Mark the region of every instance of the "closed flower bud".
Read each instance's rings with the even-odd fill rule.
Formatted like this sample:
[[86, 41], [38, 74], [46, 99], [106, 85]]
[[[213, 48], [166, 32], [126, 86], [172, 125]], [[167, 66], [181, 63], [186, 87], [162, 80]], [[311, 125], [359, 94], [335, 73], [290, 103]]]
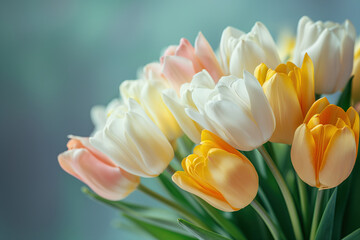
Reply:
[[177, 171], [172, 178], [175, 183], [181, 188], [198, 196], [216, 208], [229, 212], [236, 211], [247, 206], [252, 202], [256, 195], [258, 190], [258, 176], [254, 167], [248, 159], [243, 155], [220, 138], [204, 129], [201, 136], [201, 144], [194, 149], [194, 153], [190, 155], [182, 161], [182, 167], [185, 171]]
[[295, 131], [299, 125], [301, 125], [308, 111], [315, 100], [314, 87], [314, 71], [312, 62], [309, 56], [305, 55], [301, 69], [292, 63], [281, 64], [274, 70], [270, 69], [264, 64], [259, 65], [256, 69], [254, 74], [257, 78], [262, 86], [266, 96], [273, 110], [276, 121], [276, 127], [270, 141], [280, 143], [291, 144], [292, 142]]
[[60, 154], [58, 157], [59, 164], [66, 172], [77, 178], [86, 184], [95, 192], [102, 197], [111, 200], [120, 200], [128, 196], [131, 192], [135, 190], [140, 182], [140, 178], [129, 173], [114, 164], [108, 157], [91, 146], [88, 138], [70, 136], [71, 138], [67, 145], [69, 150]]
[[167, 138], [171, 142], [175, 140], [183, 134], [176, 120], [168, 108], [163, 101], [161, 95], [163, 90], [168, 88], [166, 80], [161, 77], [156, 70], [157, 64], [153, 63], [151, 65], [147, 65], [144, 69], [143, 79], [133, 80], [128, 80], [123, 82], [120, 86], [120, 91], [122, 98], [126, 101], [131, 98], [137, 101], [145, 111], [152, 121], [157, 125]]
[[295, 170], [301, 179], [309, 185], [322, 189], [332, 188], [337, 186], [343, 182], [350, 174], [354, 166], [356, 158], [359, 138], [359, 115], [351, 106], [346, 112], [336, 105], [330, 104], [326, 98], [322, 98], [315, 102], [310, 109], [305, 118], [304, 123], [297, 128], [294, 138], [291, 151], [291, 159]]
[[342, 25], [332, 22], [324, 22], [318, 21], [314, 23], [307, 17], [302, 17], [299, 21], [298, 26], [296, 44], [294, 54], [294, 62], [297, 66], [301, 65], [303, 58], [306, 52], [310, 56], [313, 62], [315, 71], [315, 92], [319, 94], [329, 94], [343, 89], [350, 78], [353, 66], [353, 61], [354, 47], [356, 35], [355, 29], [351, 22], [347, 20]]
[[128, 172], [143, 177], [154, 177], [159, 175], [168, 165], [173, 158], [174, 154], [171, 145], [165, 136], [161, 131], [147, 115], [138, 103], [134, 99], [129, 99], [126, 111], [119, 107], [112, 112], [108, 118], [105, 126], [103, 130], [96, 133], [90, 140], [91, 144], [105, 154], [117, 165]]
[[186, 83], [191, 81], [193, 76], [197, 73], [204, 69], [206, 69], [214, 79], [216, 82], [223, 74], [222, 70], [214, 52], [210, 45], [206, 39], [200, 31], [195, 41], [195, 46], [194, 48], [187, 39], [183, 38], [178, 46], [170, 46], [165, 52], [161, 59], [163, 66], [163, 73], [174, 89], [179, 92], [182, 84]]
[[271, 68], [275, 68], [280, 62], [280, 60], [275, 43], [267, 28], [261, 23], [257, 22], [248, 34], [246, 34], [240, 30], [230, 27], [228, 27], [223, 31], [220, 44], [220, 61], [225, 75], [234, 75], [241, 78], [243, 75], [244, 70], [252, 73], [259, 64], [264, 63]]

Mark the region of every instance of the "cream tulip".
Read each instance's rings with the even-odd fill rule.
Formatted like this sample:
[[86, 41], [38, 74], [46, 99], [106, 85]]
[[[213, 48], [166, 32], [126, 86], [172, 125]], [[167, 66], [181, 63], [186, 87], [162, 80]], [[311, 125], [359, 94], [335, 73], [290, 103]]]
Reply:
[[122, 108], [118, 108], [113, 111], [108, 118], [105, 126], [103, 130], [96, 133], [90, 140], [91, 144], [105, 154], [117, 165], [128, 172], [143, 177], [154, 177], [163, 172], [173, 158], [174, 154], [172, 147], [166, 137], [148, 116], [138, 103], [132, 99], [127, 100], [127, 112]]
[[183, 134], [176, 120], [168, 108], [163, 101], [161, 95], [163, 90], [168, 88], [168, 85], [165, 79], [161, 76], [157, 70], [160, 64], [156, 63], [153, 63], [145, 66], [143, 76], [142, 74], [142, 79], [134, 80], [128, 80], [123, 82], [120, 86], [120, 93], [125, 102], [126, 101], [131, 98], [137, 101], [145, 111], [150, 118], [159, 128], [164, 134], [170, 142], [174, 141]]
[[274, 68], [280, 64], [280, 60], [276, 45], [267, 28], [262, 23], [257, 22], [253, 27], [250, 32], [246, 34], [240, 30], [230, 27], [228, 27], [223, 31], [220, 44], [220, 62], [224, 72], [224, 75], [234, 75], [241, 78], [243, 75], [244, 70], [253, 73], [255, 69], [259, 64], [264, 63], [271, 68]]
[[291, 151], [291, 160], [295, 170], [301, 179], [308, 184], [321, 189], [332, 188], [337, 186], [343, 182], [350, 174], [354, 166], [356, 158], [359, 138], [359, 116], [355, 109], [351, 107], [345, 112], [342, 108], [329, 103], [325, 97], [316, 101], [309, 110], [305, 118], [304, 123], [297, 128], [294, 138]]
[[254, 167], [247, 158], [216, 135], [204, 129], [201, 136], [201, 144], [195, 147], [194, 152], [182, 161], [182, 167], [184, 171], [178, 171], [172, 176], [172, 180], [182, 189], [198, 196], [216, 208], [228, 212], [233, 212], [245, 207], [251, 203], [257, 194], [259, 182], [257, 173]]
[[347, 19], [342, 25], [332, 22], [322, 22], [320, 21], [314, 22], [309, 18], [305, 16], [299, 20], [297, 32], [296, 44], [294, 52], [294, 63], [298, 66], [300, 66], [306, 53], [310, 56], [313, 62], [315, 71], [315, 92], [319, 94], [329, 94], [343, 89], [350, 78], [353, 66], [353, 61], [354, 47], [356, 35], [355, 29], [351, 22]]
[[95, 192], [102, 197], [111, 200], [120, 200], [126, 197], [135, 190], [140, 182], [140, 178], [125, 171], [116, 165], [105, 155], [94, 148], [89, 142], [89, 138], [70, 136], [71, 140], [67, 143], [68, 150], [62, 153], [57, 157], [60, 165], [66, 172], [82, 181], [86, 184]]

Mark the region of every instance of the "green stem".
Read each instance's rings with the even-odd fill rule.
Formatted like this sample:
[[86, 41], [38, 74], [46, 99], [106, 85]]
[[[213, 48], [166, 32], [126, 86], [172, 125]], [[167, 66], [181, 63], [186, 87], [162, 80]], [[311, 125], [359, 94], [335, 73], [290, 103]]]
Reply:
[[318, 190], [315, 204], [314, 211], [311, 228], [310, 239], [310, 240], [314, 240], [316, 235], [316, 233], [318, 226], [320, 214], [322, 199], [323, 199], [324, 191], [322, 190]]
[[290, 218], [293, 228], [295, 236], [297, 240], [302, 240], [303, 236], [299, 219], [295, 204], [290, 192], [285, 182], [276, 165], [269, 154], [264, 147], [265, 146], [261, 146], [257, 149], [263, 157], [274, 177], [279, 186], [280, 190], [281, 191], [285, 201], [287, 208], [289, 212]]
[[270, 217], [265, 210], [260, 204], [260, 203], [255, 200], [249, 205], [255, 210], [265, 223], [275, 240], [283, 239], [284, 238], [282, 234], [280, 233], [279, 233], [278, 229], [273, 222]]
[[148, 195], [164, 204], [180, 213], [182, 216], [187, 218], [200, 226], [204, 228], [209, 229], [203, 222], [203, 221], [198, 218], [194, 215], [188, 211], [180, 205], [164, 197], [148, 188], [141, 184], [140, 183], [137, 189], [142, 192]]
[[237, 240], [246, 240], [246, 238], [239, 228], [226, 218], [214, 208], [201, 199], [197, 197], [194, 198], [199, 202], [199, 203], [212, 218], [228, 233]]
[[305, 232], [308, 233], [309, 224], [308, 205], [308, 198], [306, 189], [304, 184], [302, 180], [297, 176], [297, 183], [300, 199], [301, 212], [302, 214], [304, 225]]

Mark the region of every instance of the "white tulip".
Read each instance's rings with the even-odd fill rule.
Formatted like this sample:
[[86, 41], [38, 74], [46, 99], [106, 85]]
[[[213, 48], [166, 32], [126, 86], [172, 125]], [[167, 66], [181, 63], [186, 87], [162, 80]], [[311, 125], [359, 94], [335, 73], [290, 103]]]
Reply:
[[182, 85], [181, 99], [177, 99], [168, 92], [164, 92], [164, 99], [168, 99], [166, 102], [174, 114], [177, 119], [186, 119], [186, 115], [192, 119], [192, 124], [184, 125], [180, 125], [185, 133], [189, 134], [191, 127], [198, 130], [191, 133], [199, 136], [202, 129], [207, 129], [220, 137], [237, 149], [248, 151], [256, 148], [269, 140], [275, 128], [275, 120], [273, 112], [269, 103], [257, 79], [252, 75], [245, 71], [243, 80], [233, 76], [222, 77], [216, 85], [210, 75], [204, 70], [195, 75], [191, 83]]
[[126, 171], [132, 174], [143, 177], [154, 177], [163, 172], [173, 158], [174, 154], [171, 145], [165, 136], [161, 131], [148, 116], [138, 103], [132, 99], [127, 100], [127, 111], [124, 111], [123, 107], [119, 107], [114, 110], [107, 119], [106, 124], [102, 131], [97, 132], [94, 136], [90, 138], [90, 143], [96, 148], [108, 156], [113, 162]]
[[241, 78], [243, 75], [244, 70], [253, 73], [255, 69], [259, 64], [264, 63], [274, 69], [280, 62], [280, 60], [275, 43], [267, 28], [261, 23], [257, 22], [249, 33], [246, 34], [240, 30], [230, 27], [228, 27], [223, 31], [220, 44], [220, 61], [225, 75], [234, 75]]
[[294, 54], [294, 62], [297, 66], [301, 66], [305, 53], [308, 53], [313, 62], [315, 71], [315, 92], [319, 94], [327, 94], [336, 92], [344, 88], [350, 77], [353, 68], [354, 48], [356, 34], [355, 29], [351, 22], [347, 19], [342, 25], [332, 22], [322, 22], [320, 21], [314, 22], [309, 18], [305, 16], [300, 19], [298, 24], [296, 44]]
[[128, 80], [123, 82], [120, 86], [120, 91], [122, 98], [126, 101], [131, 98], [137, 101], [145, 111], [147, 114], [160, 129], [165, 135], [169, 141], [174, 141], [183, 134], [176, 120], [168, 108], [163, 101], [161, 95], [163, 90], [168, 88], [166, 80], [156, 73], [151, 70], [155, 64], [151, 64], [144, 68], [144, 73], [141, 77], [143, 79], [133, 80]]

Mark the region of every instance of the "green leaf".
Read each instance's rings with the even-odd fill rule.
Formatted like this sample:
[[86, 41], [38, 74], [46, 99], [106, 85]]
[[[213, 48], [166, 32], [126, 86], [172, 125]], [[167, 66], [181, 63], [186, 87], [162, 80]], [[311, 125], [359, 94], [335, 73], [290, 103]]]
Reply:
[[356, 240], [360, 239], [360, 228], [356, 230], [341, 240]]
[[123, 214], [125, 218], [129, 219], [129, 220], [135, 224], [140, 227], [154, 237], [159, 240], [170, 240], [168, 239], [175, 240], [193, 240], [196, 238], [191, 237], [180, 232], [178, 232], [166, 228], [166, 225], [157, 225], [155, 224], [142, 219], [131, 216], [127, 214]]
[[182, 219], [178, 219], [178, 222], [182, 228], [183, 227], [186, 230], [191, 233], [199, 239], [202, 240], [230, 240], [218, 234], [204, 229], [194, 225], [191, 223], [187, 221]]
[[348, 82], [341, 95], [338, 101], [337, 105], [343, 109], [345, 112], [351, 105], [351, 92], [353, 76], [352, 76]]
[[315, 239], [318, 240], [331, 239], [332, 237], [333, 226], [334, 220], [336, 201], [337, 194], [337, 190], [336, 188], [327, 204], [322, 217], [318, 228], [317, 231]]

